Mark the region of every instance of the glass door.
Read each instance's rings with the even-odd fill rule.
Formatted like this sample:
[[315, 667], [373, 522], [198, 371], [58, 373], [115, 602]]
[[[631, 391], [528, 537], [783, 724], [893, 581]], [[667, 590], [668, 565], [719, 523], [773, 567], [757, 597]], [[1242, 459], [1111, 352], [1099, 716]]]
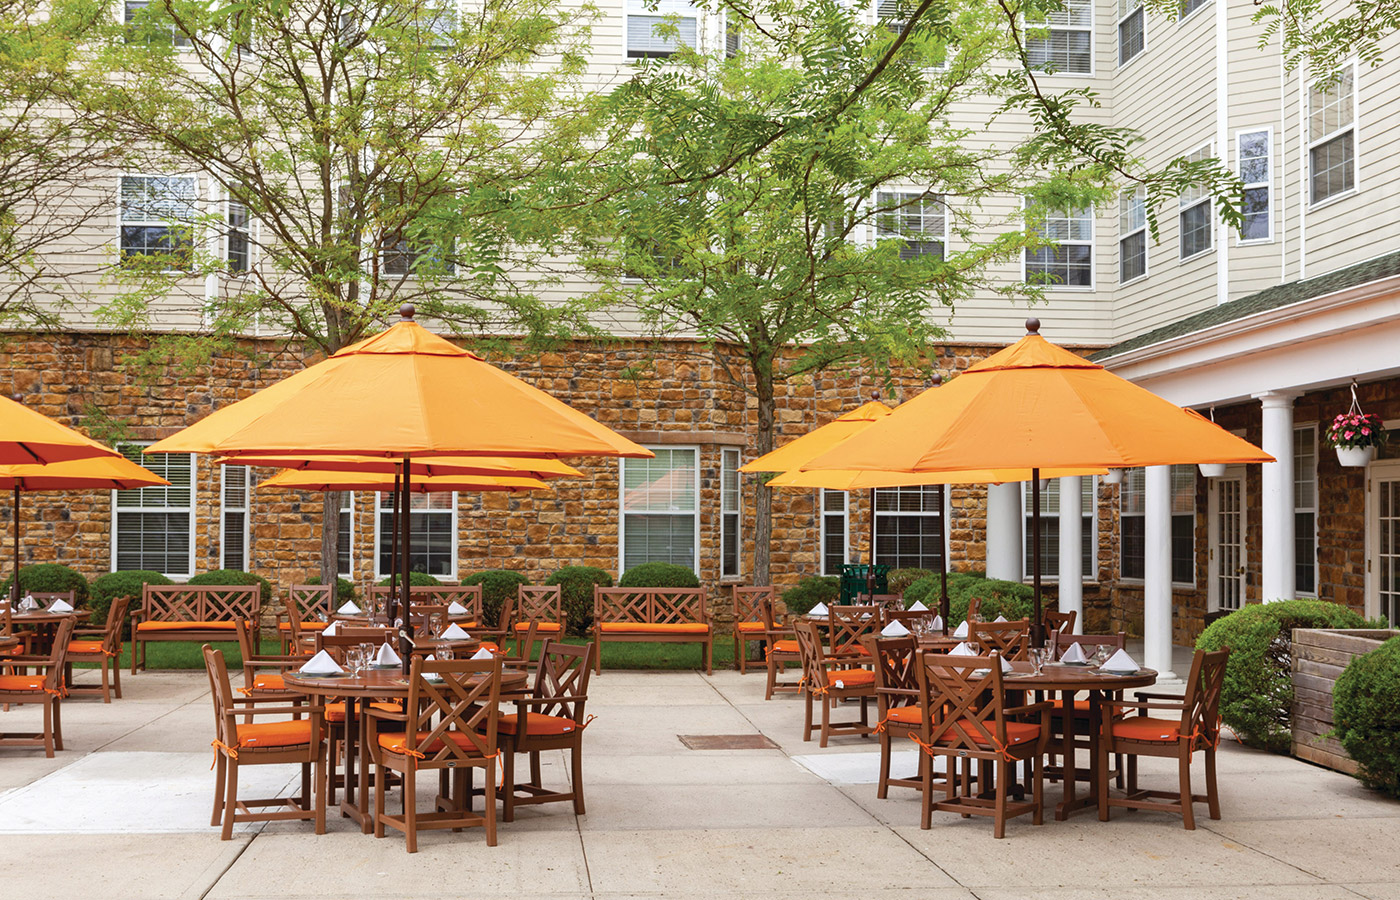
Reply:
[[1371, 520], [1368, 524], [1368, 531], [1372, 538], [1368, 563], [1371, 609], [1394, 625], [1400, 622], [1400, 474], [1392, 468], [1389, 477], [1373, 476], [1371, 486]]
[[1235, 610], [1240, 608], [1244, 600], [1245, 560], [1244, 478], [1242, 474], [1228, 473], [1213, 480], [1215, 502], [1212, 517], [1214, 544], [1212, 548], [1213, 570], [1212, 592], [1216, 608], [1222, 610]]

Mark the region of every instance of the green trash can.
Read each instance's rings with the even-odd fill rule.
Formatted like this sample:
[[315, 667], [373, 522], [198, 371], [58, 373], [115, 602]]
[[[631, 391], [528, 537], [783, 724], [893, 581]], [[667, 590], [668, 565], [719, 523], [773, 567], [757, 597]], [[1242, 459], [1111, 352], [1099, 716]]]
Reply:
[[[845, 564], [841, 568], [840, 596], [838, 601], [842, 604], [853, 603], [857, 595], [867, 592], [867, 580], [870, 569], [869, 564]], [[874, 584], [872, 593], [879, 594], [888, 593], [888, 576], [891, 566], [877, 563], [874, 567]]]

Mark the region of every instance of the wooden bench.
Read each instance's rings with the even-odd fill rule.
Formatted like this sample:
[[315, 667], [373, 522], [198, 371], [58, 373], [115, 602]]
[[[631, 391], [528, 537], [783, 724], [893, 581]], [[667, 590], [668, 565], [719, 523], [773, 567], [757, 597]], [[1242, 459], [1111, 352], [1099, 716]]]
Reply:
[[705, 673], [712, 674], [713, 627], [706, 611], [706, 595], [703, 588], [606, 588], [595, 585], [593, 630], [599, 645], [599, 654], [594, 670], [601, 674], [601, 646], [603, 641], [699, 643], [704, 647]]
[[153, 641], [237, 642], [236, 621], [256, 623], [260, 620], [260, 585], [199, 586], [147, 584], [143, 588], [141, 609], [132, 612], [133, 633], [132, 674], [146, 667], [146, 644]]
[[[467, 614], [450, 616], [452, 620], [464, 628], [483, 627], [483, 590], [481, 585], [445, 585], [437, 587], [427, 586], [410, 586], [410, 603], [414, 606], [421, 604], [431, 606], [447, 606], [455, 602], [467, 609]], [[374, 585], [369, 588], [373, 608], [382, 608], [392, 594], [389, 586]]]

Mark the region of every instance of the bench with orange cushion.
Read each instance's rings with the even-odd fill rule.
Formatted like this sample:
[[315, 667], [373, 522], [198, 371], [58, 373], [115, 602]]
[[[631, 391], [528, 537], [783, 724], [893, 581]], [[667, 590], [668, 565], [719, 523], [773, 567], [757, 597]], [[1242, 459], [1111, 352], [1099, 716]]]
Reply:
[[237, 640], [236, 623], [237, 619], [257, 623], [260, 612], [260, 587], [256, 585], [144, 585], [141, 608], [132, 612], [133, 632], [132, 673], [146, 667], [146, 645], [152, 641], [232, 642]]
[[[712, 673], [713, 628], [706, 609], [706, 596], [704, 588], [608, 588], [594, 586], [594, 632], [600, 646], [603, 641], [700, 643], [703, 648], [706, 674]], [[601, 673], [601, 651], [594, 670]]]

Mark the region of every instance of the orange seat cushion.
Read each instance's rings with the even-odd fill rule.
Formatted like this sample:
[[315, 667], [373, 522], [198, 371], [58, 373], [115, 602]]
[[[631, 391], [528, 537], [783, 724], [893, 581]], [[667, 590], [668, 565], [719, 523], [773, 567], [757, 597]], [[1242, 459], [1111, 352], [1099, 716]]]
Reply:
[[254, 690], [285, 690], [285, 685], [283, 676], [273, 674], [255, 675], [253, 685]]
[[600, 628], [602, 633], [644, 633], [667, 634], [708, 634], [711, 626], [701, 623], [672, 623], [664, 624], [617, 622], [602, 622]]
[[[317, 631], [322, 630], [328, 627], [329, 623], [317, 621], [304, 621], [299, 624], [299, 629], [307, 631]], [[277, 626], [280, 631], [290, 631], [291, 627], [291, 622], [281, 621]]]
[[222, 621], [192, 620], [190, 621], [158, 621], [140, 622], [137, 627], [137, 631], [153, 631], [208, 630], [235, 631], [237, 625], [232, 621]]
[[493, 653], [501, 653], [499, 646], [495, 642], [487, 641], [482, 641], [479, 645], [480, 649], [485, 649]]
[[743, 632], [757, 632], [765, 630], [765, 626], [763, 622], [759, 621], [747, 621], [736, 623], [736, 630]]
[[852, 655], [850, 654], [869, 656], [871, 652], [865, 647], [857, 642], [853, 642], [845, 645], [839, 649], [838, 653], [846, 655]]
[[313, 740], [310, 720], [303, 719], [263, 723], [237, 724], [237, 748], [262, 748], [295, 746], [309, 743]]
[[846, 669], [828, 673], [827, 679], [830, 685], [837, 688], [847, 688], [874, 685], [875, 674], [872, 670], [860, 669]]
[[4, 675], [0, 677], [0, 691], [37, 691], [42, 690], [45, 680], [43, 676]]
[[796, 654], [800, 653], [800, 647], [798, 641], [794, 639], [777, 640], [771, 644], [771, 648], [773, 652], [784, 653], [791, 653]]
[[1133, 716], [1113, 722], [1112, 733], [1115, 738], [1139, 741], [1164, 742], [1176, 742], [1180, 734], [1180, 720], [1176, 721], [1139, 716]]
[[[560, 735], [572, 732], [576, 729], [577, 723], [572, 719], [535, 713], [527, 713], [528, 717], [527, 724], [528, 733], [534, 735]], [[498, 718], [498, 729], [502, 732], [508, 734], [515, 734], [518, 726], [518, 715], [503, 715]]]
[[923, 720], [921, 708], [915, 705], [890, 708], [886, 716], [889, 721], [909, 725], [920, 725]]
[[71, 654], [99, 654], [103, 652], [103, 642], [99, 640], [79, 640], [77, 641], [71, 641], [68, 645], [67, 652]]
[[[1041, 726], [1035, 723], [1009, 722], [1005, 725], [1008, 745], [1013, 745], [1038, 739], [1041, 733]], [[984, 746], [991, 746], [974, 728], [969, 728], [968, 733], [977, 744]], [[946, 734], [938, 741], [942, 743], [951, 743], [953, 738]], [[989, 721], [984, 724], [991, 731], [995, 726]]]
[[[326, 704], [324, 714], [327, 721], [336, 722], [343, 722], [345, 718], [345, 706], [343, 702]], [[372, 709], [392, 713], [402, 713], [402, 708], [399, 704], [391, 702], [374, 702], [370, 704]]]
[[[405, 754], [408, 748], [405, 733], [380, 733], [377, 737], [378, 745], [386, 751], [397, 754]], [[435, 739], [428, 743], [431, 732], [418, 732], [416, 739], [417, 752], [430, 754], [439, 752], [443, 746], [441, 740]], [[475, 752], [476, 748], [465, 733], [457, 731], [446, 732], [447, 738], [468, 752]]]
[[[554, 622], [540, 622], [537, 627], [537, 632], [553, 633], [557, 633], [561, 631], [561, 624]], [[528, 622], [521, 622], [514, 625], [515, 632], [526, 633], [530, 627]]]

